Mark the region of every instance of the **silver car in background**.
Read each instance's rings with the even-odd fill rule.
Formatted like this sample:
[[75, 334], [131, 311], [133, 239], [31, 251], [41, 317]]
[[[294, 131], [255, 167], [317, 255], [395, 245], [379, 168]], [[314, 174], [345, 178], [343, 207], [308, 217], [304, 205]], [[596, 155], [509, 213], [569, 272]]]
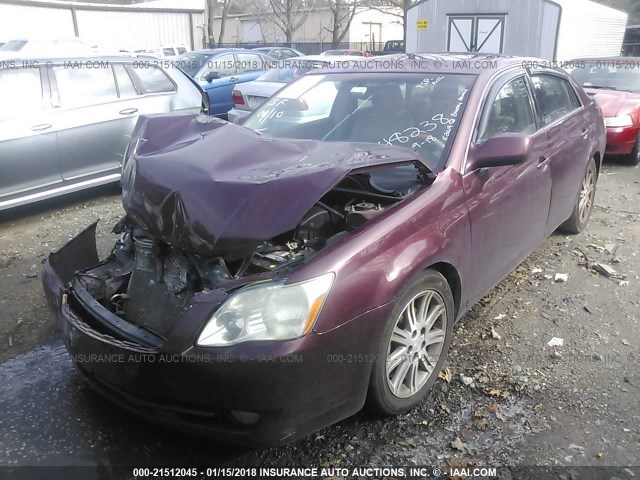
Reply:
[[186, 75], [176, 68], [159, 68], [158, 63], [140, 58], [105, 57], [80, 59], [30, 60], [5, 61], [0, 67], [0, 210], [6, 209], [106, 183], [117, 182], [120, 178], [123, 155], [139, 115], [157, 114], [177, 111], [197, 113], [207, 108], [203, 91]]
[[280, 89], [311, 70], [330, 66], [332, 62], [337, 61], [341, 62], [345, 61], [345, 57], [339, 57], [335, 58], [327, 55], [311, 55], [286, 59], [278, 62], [278, 66], [269, 70], [253, 81], [236, 86], [232, 93], [232, 98], [234, 106], [227, 114], [229, 122], [240, 124], [255, 110]]

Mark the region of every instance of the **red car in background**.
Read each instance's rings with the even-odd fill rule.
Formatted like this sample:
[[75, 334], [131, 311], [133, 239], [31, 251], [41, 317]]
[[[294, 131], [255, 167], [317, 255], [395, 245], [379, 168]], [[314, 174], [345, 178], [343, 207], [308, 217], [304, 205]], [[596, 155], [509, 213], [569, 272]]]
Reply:
[[575, 68], [570, 72], [572, 76], [595, 100], [602, 110], [605, 121], [607, 136], [606, 155], [622, 156], [630, 165], [638, 165], [640, 161], [640, 58], [626, 57], [580, 60], [574, 61]]

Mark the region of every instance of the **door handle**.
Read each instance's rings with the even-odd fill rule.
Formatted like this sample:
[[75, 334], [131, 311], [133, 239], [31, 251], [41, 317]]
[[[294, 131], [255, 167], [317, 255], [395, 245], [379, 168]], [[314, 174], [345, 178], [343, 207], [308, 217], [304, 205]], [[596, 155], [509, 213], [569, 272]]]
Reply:
[[581, 136], [586, 139], [588, 136], [589, 130], [586, 128], [584, 128], [581, 132]]
[[135, 113], [139, 110], [136, 108], [128, 108], [120, 111], [119, 114], [124, 115], [130, 115]]
[[541, 156], [538, 161], [538, 163], [537, 168], [540, 169], [546, 167], [546, 166], [549, 162], [550, 158], [549, 157]]
[[234, 77], [230, 77], [229, 80], [230, 83], [236, 83], [238, 80], [238, 78]]
[[43, 131], [51, 128], [52, 126], [52, 124], [38, 124], [40, 125], [36, 125], [31, 128], [32, 131]]

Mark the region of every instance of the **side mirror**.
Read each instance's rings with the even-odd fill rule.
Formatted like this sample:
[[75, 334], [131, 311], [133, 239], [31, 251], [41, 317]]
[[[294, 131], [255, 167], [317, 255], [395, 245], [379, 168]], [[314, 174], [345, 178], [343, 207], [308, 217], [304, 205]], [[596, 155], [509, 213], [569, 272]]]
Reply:
[[216, 71], [211, 71], [205, 76], [205, 80], [210, 83], [212, 80], [219, 79], [220, 77], [220, 72]]
[[515, 165], [523, 163], [528, 159], [531, 151], [531, 139], [529, 135], [518, 133], [503, 133], [489, 139], [480, 144], [473, 144], [470, 149], [467, 167], [467, 172], [482, 168]]

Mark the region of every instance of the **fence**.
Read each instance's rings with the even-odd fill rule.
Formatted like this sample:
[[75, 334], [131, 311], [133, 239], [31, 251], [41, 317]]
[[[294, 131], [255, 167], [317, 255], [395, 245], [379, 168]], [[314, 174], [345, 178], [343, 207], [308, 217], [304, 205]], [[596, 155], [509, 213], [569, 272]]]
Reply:
[[[321, 53], [324, 51], [333, 49], [332, 42], [298, 42], [271, 44], [269, 43], [254, 43], [238, 42], [236, 43], [223, 43], [215, 46], [224, 48], [237, 47], [241, 48], [274, 47], [290, 47], [300, 51], [307, 55], [312, 55]], [[369, 52], [382, 50], [384, 46], [384, 42], [340, 42], [335, 49], [349, 49]]]

